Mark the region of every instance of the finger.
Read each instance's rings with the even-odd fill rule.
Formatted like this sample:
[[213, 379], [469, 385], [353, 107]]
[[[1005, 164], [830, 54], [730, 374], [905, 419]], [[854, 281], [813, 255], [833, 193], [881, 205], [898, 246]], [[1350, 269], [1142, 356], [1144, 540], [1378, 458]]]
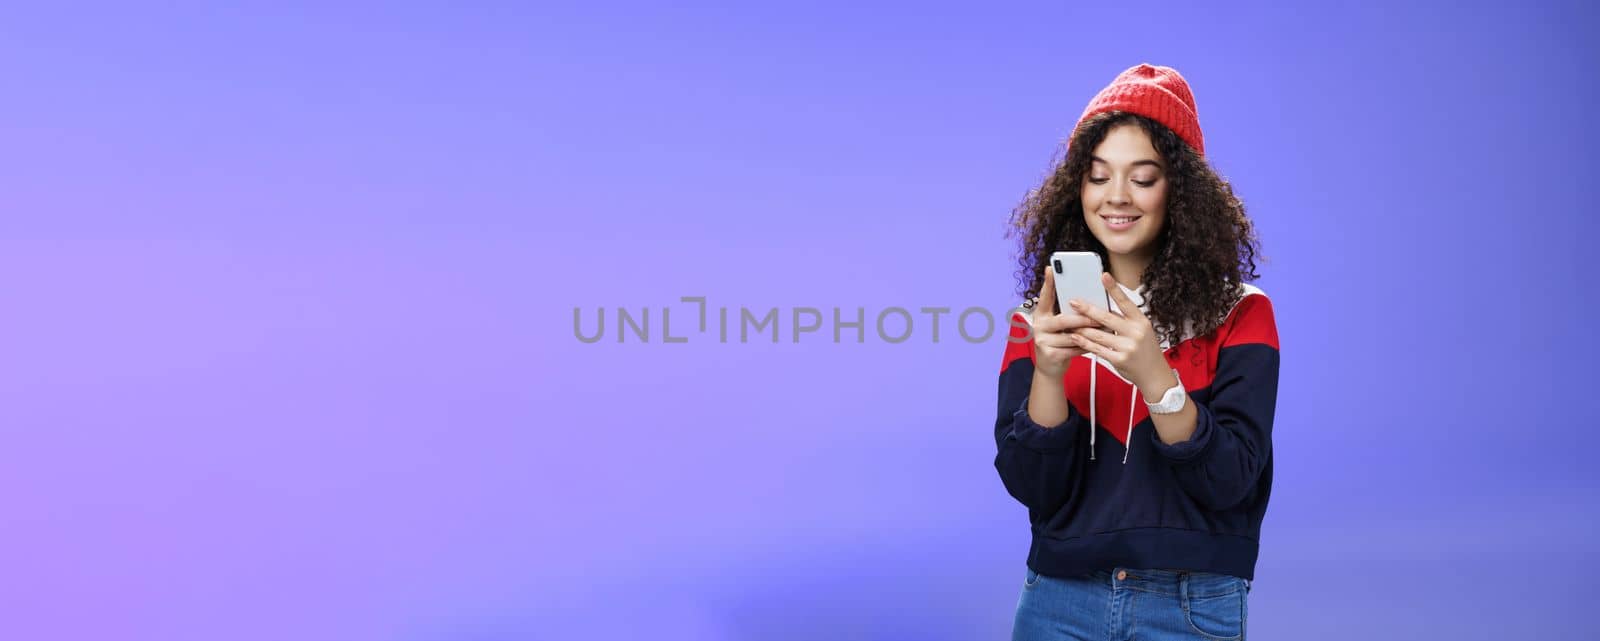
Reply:
[[1056, 294], [1054, 288], [1052, 275], [1047, 265], [1043, 277], [1043, 282], [1039, 296], [1040, 298], [1038, 306], [1036, 306], [1036, 318], [1053, 316], [1057, 314], [1057, 308]]
[[1116, 352], [1079, 334], [1068, 334], [1072, 338], [1075, 347], [1102, 357], [1111, 362], [1116, 355]]
[[1099, 322], [1089, 317], [1069, 309], [1057, 316], [1058, 324], [1065, 330], [1071, 330], [1089, 327], [1101, 327]]
[[1063, 325], [1067, 317], [1063, 315], [1054, 315], [1048, 316], [1040, 314], [1034, 320], [1033, 327], [1035, 332], [1048, 334], [1053, 333], [1061, 333], [1070, 329]]
[[1130, 328], [1128, 319], [1094, 305], [1086, 303], [1079, 299], [1072, 299], [1073, 309], [1078, 313], [1095, 321], [1100, 325], [1119, 333], [1123, 333]]
[[1123, 336], [1119, 336], [1094, 328], [1085, 328], [1075, 330], [1071, 333], [1081, 336], [1118, 352], [1128, 352], [1134, 347], [1132, 340]]
[[1035, 324], [1035, 328], [1039, 331], [1061, 333], [1087, 327], [1102, 327], [1099, 322], [1075, 311], [1068, 309], [1054, 316], [1041, 320]]
[[1125, 317], [1142, 319], [1144, 316], [1138, 305], [1133, 303], [1116, 282], [1113, 276], [1108, 272], [1103, 272], [1101, 276], [1102, 283], [1111, 299], [1121, 310]]
[[1035, 340], [1036, 346], [1052, 349], [1068, 349], [1076, 347], [1076, 345], [1070, 334], [1041, 334]]

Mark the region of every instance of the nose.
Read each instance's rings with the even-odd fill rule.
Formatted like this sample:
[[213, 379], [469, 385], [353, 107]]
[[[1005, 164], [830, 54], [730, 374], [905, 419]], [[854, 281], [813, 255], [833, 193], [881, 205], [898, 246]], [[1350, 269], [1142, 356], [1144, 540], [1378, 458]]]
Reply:
[[1130, 201], [1129, 190], [1124, 181], [1111, 180], [1105, 193], [1105, 199], [1107, 204], [1116, 205], [1127, 205]]

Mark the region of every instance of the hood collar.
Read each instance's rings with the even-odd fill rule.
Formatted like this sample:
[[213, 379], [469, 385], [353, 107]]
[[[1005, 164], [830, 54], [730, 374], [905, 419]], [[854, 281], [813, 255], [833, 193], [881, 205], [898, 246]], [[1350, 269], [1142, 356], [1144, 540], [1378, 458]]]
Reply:
[[1137, 289], [1131, 289], [1124, 285], [1118, 280], [1117, 285], [1130, 300], [1142, 308], [1145, 306], [1145, 295], [1148, 289], [1142, 282]]

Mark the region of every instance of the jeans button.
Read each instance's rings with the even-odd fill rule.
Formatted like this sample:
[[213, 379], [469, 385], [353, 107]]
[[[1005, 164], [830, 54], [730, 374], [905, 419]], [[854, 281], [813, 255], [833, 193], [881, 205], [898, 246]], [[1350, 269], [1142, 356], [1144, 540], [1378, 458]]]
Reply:
[[1126, 580], [1127, 576], [1126, 571], [1119, 571], [1116, 576], [1117, 580], [1121, 581]]

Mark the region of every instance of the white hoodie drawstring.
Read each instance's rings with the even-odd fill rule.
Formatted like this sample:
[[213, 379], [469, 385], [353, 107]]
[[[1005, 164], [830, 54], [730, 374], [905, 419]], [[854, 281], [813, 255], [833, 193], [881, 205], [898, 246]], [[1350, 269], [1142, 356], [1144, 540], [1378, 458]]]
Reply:
[[[1098, 367], [1096, 357], [1090, 356], [1091, 378], [1090, 401], [1091, 414], [1090, 419], [1090, 461], [1096, 460], [1095, 449], [1097, 426], [1097, 402], [1096, 385]], [[1125, 452], [1123, 460], [1123, 465], [1127, 463], [1129, 453], [1131, 452], [1134, 409], [1138, 400], [1138, 390], [1136, 386], [1131, 386], [1131, 393], [1129, 405], [1129, 417], [1126, 435]]]
[[[1097, 427], [1097, 385], [1098, 357], [1091, 354], [1086, 354], [1090, 360], [1091, 375], [1090, 394], [1090, 461], [1096, 461], [1095, 451]], [[1134, 410], [1140, 400], [1138, 388], [1130, 384], [1129, 419], [1126, 434], [1125, 452], [1122, 463], [1126, 465], [1132, 445], [1132, 433], [1134, 425]], [[1114, 312], [1123, 315], [1119, 309]]]
[[1138, 390], [1136, 386], [1130, 385], [1132, 394], [1129, 405], [1129, 420], [1127, 432], [1125, 453], [1123, 460], [1124, 466], [1127, 462], [1129, 453], [1131, 452], [1132, 442], [1132, 430], [1134, 426], [1133, 418], [1135, 405], [1133, 404], [1137, 399]]
[[1091, 377], [1090, 402], [1091, 412], [1089, 429], [1090, 431], [1090, 461], [1095, 461], [1095, 438], [1097, 430], [1096, 415], [1096, 375], [1097, 369], [1095, 361], [1092, 356], [1090, 359]]

